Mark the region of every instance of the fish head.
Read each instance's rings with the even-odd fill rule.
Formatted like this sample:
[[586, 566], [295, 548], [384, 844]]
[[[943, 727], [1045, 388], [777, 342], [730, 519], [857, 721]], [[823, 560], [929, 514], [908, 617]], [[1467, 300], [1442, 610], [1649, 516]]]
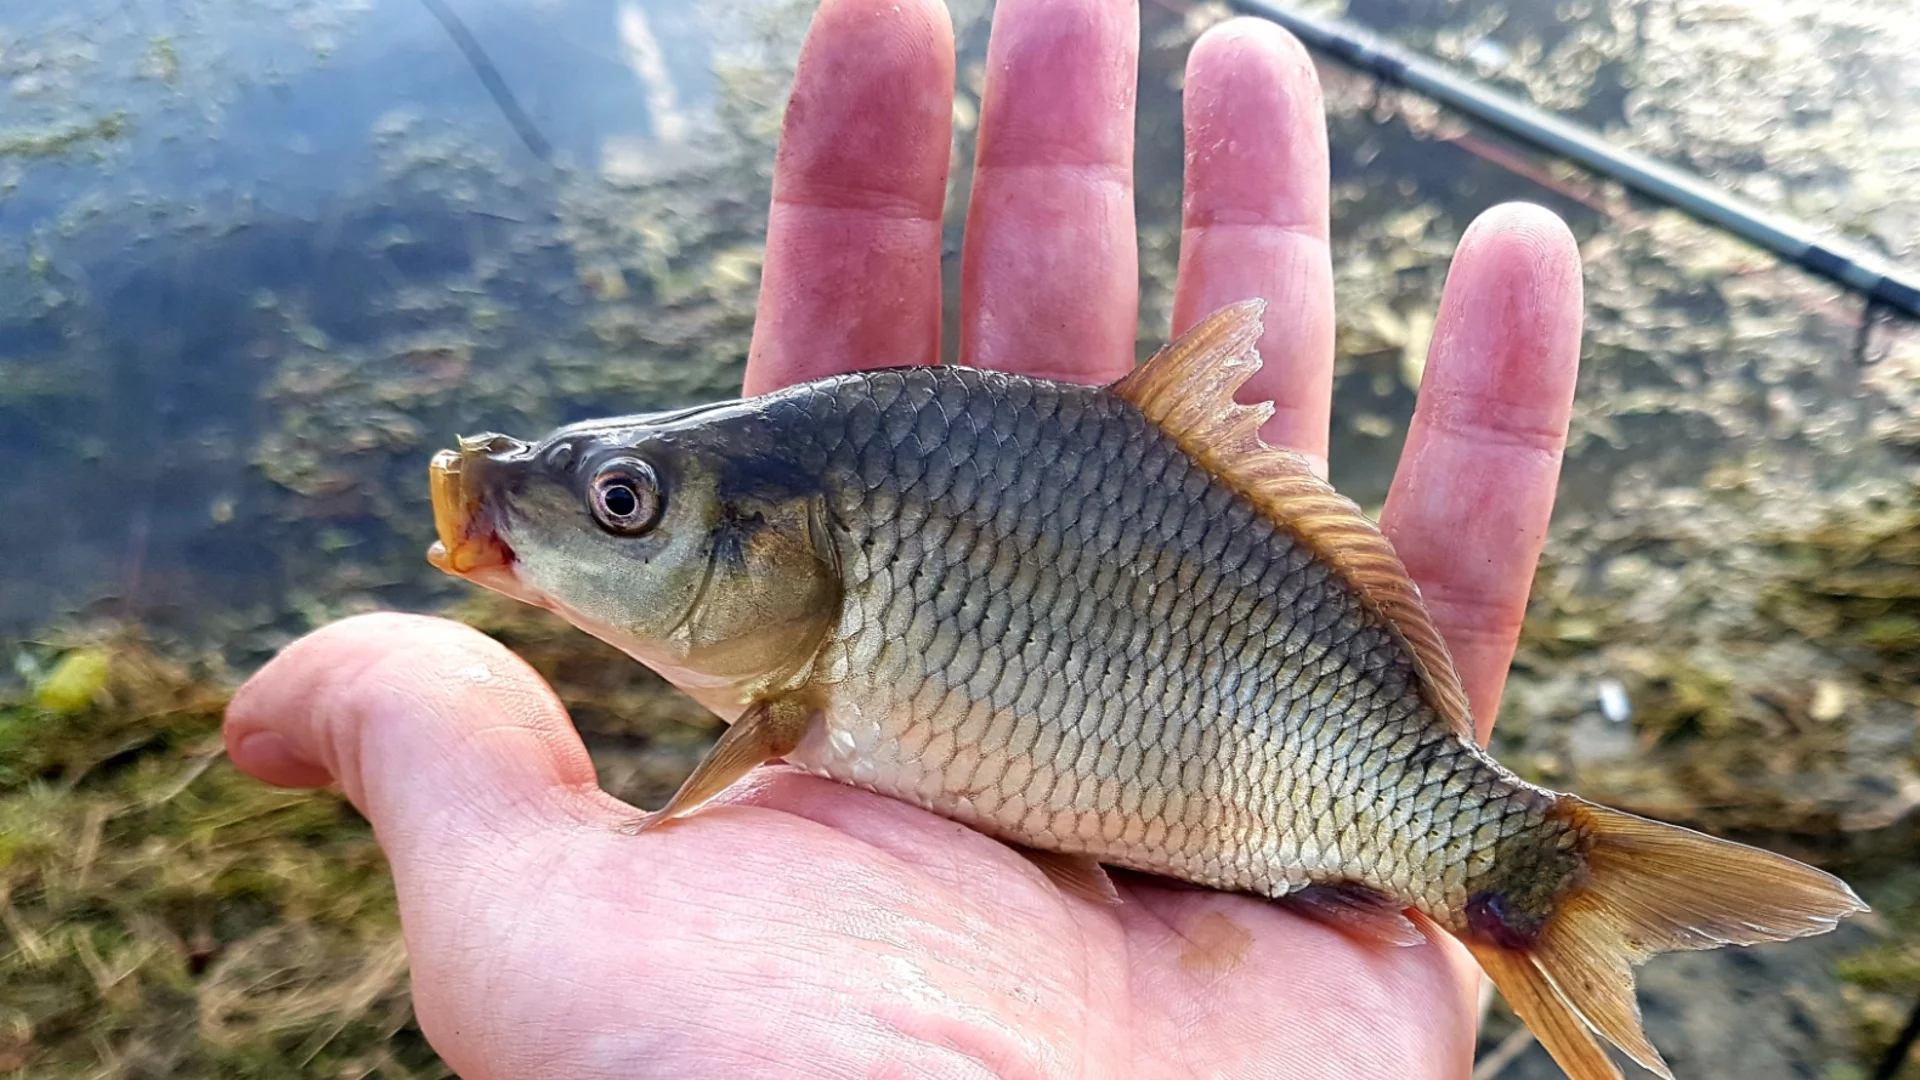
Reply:
[[652, 667], [722, 715], [796, 674], [809, 663], [839, 610], [839, 579], [820, 498], [805, 485], [748, 483], [762, 454], [706, 422], [675, 421], [671, 414], [574, 425], [533, 443], [495, 434], [468, 437], [432, 458], [430, 477], [438, 540], [428, 552], [429, 562], [448, 573], [555, 613]]

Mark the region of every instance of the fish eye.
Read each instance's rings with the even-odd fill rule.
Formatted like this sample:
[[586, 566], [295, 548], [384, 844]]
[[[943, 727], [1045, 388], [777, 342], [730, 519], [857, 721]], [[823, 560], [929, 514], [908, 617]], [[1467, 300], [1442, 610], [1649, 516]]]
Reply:
[[632, 458], [621, 458], [603, 465], [593, 479], [589, 494], [589, 504], [596, 522], [609, 533], [631, 536], [643, 534], [657, 524], [662, 508], [662, 499], [655, 474], [646, 462]]

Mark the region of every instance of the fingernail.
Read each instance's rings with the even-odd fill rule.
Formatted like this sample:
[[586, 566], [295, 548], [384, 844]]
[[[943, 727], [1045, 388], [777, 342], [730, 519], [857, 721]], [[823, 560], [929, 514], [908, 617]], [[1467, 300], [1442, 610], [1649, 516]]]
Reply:
[[244, 737], [235, 745], [233, 755], [237, 762], [250, 772], [272, 776], [313, 772], [317, 767], [296, 752], [290, 742], [278, 732], [268, 730], [253, 733]]

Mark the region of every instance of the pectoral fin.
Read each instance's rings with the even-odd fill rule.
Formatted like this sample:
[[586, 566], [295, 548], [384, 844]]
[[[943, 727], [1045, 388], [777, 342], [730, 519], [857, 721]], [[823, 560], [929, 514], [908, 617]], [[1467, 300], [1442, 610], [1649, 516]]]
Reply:
[[818, 713], [803, 702], [782, 699], [756, 703], [734, 721], [662, 809], [623, 826], [627, 831], [642, 832], [691, 814], [761, 764], [784, 757], [795, 749]]

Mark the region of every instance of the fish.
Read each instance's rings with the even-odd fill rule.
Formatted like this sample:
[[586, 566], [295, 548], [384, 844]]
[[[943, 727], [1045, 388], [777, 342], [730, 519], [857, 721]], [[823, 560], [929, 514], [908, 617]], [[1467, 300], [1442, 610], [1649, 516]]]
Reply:
[[1111, 386], [1085, 386], [959, 366], [898, 368], [832, 376], [752, 398], [564, 426], [534, 443], [492, 433], [463, 439], [429, 466], [437, 536], [428, 560], [446, 572], [554, 613], [648, 665], [729, 724], [666, 806], [634, 825], [642, 833], [688, 817], [759, 765], [776, 761], [927, 809], [1024, 849], [1063, 889], [1097, 903], [1122, 902], [1102, 867], [1118, 867], [1281, 902], [1368, 940], [1406, 945], [1449, 933], [1462, 943], [1573, 1080], [1620, 1077], [1603, 1041], [1662, 1078], [1673, 1075], [1643, 1031], [1631, 968], [1655, 954], [1781, 940], [1824, 932], [1865, 906], [1842, 880], [1787, 857], [1611, 809], [1523, 781], [1477, 745], [1470, 706], [1445, 642], [1389, 540], [1302, 457], [1260, 440], [1272, 404], [1242, 405], [1234, 395], [1257, 368], [1264, 304], [1251, 300], [1216, 311]]

